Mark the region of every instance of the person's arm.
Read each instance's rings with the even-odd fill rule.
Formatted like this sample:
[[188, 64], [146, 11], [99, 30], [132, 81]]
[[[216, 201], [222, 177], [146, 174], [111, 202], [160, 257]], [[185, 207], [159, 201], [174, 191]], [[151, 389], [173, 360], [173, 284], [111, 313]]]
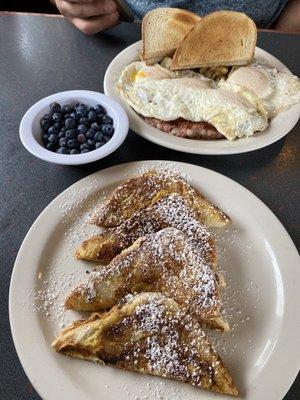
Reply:
[[289, 0], [286, 6], [283, 10], [276, 22], [274, 26], [274, 29], [285, 31], [294, 32], [300, 32], [300, 0]]
[[118, 23], [119, 15], [116, 9], [116, 3], [112, 0], [50, 0], [58, 9], [63, 16], [85, 34], [92, 35], [106, 29], [113, 27]]

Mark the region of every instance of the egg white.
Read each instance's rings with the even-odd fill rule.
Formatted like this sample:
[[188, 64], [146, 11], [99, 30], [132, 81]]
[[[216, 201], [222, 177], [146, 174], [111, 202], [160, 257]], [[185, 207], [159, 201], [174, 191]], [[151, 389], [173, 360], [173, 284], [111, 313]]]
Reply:
[[221, 82], [219, 86], [237, 92], [242, 88], [252, 92], [252, 93], [258, 97], [260, 105], [264, 108], [269, 118], [274, 116], [285, 109], [295, 104], [300, 102], [300, 80], [295, 76], [285, 72], [280, 72], [275, 69], [254, 62], [254, 63], [248, 66], [244, 66], [237, 69], [231, 73], [226, 82]]
[[180, 118], [196, 122], [205, 121], [212, 125], [229, 140], [244, 136], [252, 136], [254, 132], [264, 130], [267, 126], [267, 118], [265, 114], [257, 109], [256, 98], [246, 97], [234, 91], [219, 88], [215, 82], [194, 71], [181, 71], [177, 73], [162, 67], [157, 64], [153, 66], [147, 66], [142, 62], [134, 62], [126, 67], [123, 71], [116, 86], [122, 98], [138, 113], [146, 117], [152, 117], [166, 121], [170, 121]]

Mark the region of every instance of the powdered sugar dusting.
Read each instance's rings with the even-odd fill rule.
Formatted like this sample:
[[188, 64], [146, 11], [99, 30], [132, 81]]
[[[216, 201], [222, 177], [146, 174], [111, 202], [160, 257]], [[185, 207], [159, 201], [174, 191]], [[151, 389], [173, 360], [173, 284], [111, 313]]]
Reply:
[[[213, 251], [211, 243], [209, 240], [212, 236], [207, 227], [200, 222], [195, 213], [188, 205], [182, 197], [176, 194], [170, 194], [157, 201], [154, 205], [139, 213], [137, 217], [124, 222], [127, 231], [132, 231], [136, 225], [136, 222], [142, 213], [142, 217], [137, 232], [136, 238], [140, 237], [144, 235], [166, 227], [173, 227], [178, 229], [191, 238], [203, 256], [205, 256]], [[121, 234], [120, 230], [117, 227], [117, 233]]]
[[[195, 212], [179, 194], [170, 194], [161, 198], [152, 205], [140, 211], [117, 227], [105, 230], [102, 234], [91, 239], [94, 253], [95, 260], [107, 257], [107, 247], [101, 245], [107, 241], [110, 243], [112, 257], [131, 245], [137, 239], [147, 234], [153, 233], [164, 228], [169, 227], [177, 228], [188, 236], [198, 248], [201, 255], [214, 265], [215, 259], [215, 248], [213, 235], [205, 225], [200, 222]], [[81, 258], [85, 258], [86, 253], [83, 246], [81, 252]], [[88, 251], [88, 260], [91, 256]]]
[[[118, 356], [121, 360], [120, 368], [125, 361], [126, 369], [142, 371], [152, 374], [185, 381], [197, 386], [209, 388], [218, 382], [218, 374], [227, 374], [222, 368], [220, 358], [210, 344], [200, 325], [173, 300], [158, 293], [143, 293], [136, 296], [127, 296], [126, 301], [118, 307], [122, 310], [121, 317], [112, 324], [104, 328], [104, 336], [110, 338], [115, 338], [116, 332], [123, 338], [123, 333], [129, 336], [131, 340], [123, 342], [122, 351], [118, 350]], [[104, 362], [110, 363], [110, 355], [107, 359], [104, 353], [103, 358]], [[101, 330], [101, 320], [97, 329]], [[61, 343], [65, 343], [63, 337]], [[75, 333], [74, 338], [79, 334]]]
[[[179, 346], [184, 344], [180, 340], [180, 335], [177, 327], [180, 325], [181, 329], [196, 329], [191, 319], [187, 318], [181, 310], [176, 310], [172, 314], [172, 310], [166, 309], [164, 303], [154, 296], [149, 296], [149, 301], [140, 305], [135, 309], [134, 314], [138, 322], [135, 328], [147, 333], [149, 335], [145, 342], [146, 348], [142, 350], [148, 362], [148, 368], [150, 372], [158, 374], [164, 373], [167, 376], [186, 376], [189, 374], [188, 367], [183, 361], [180, 353], [183, 349]], [[192, 361], [193, 357], [197, 355], [197, 350], [195, 346], [195, 341], [188, 343], [184, 343], [186, 350], [190, 357], [189, 361]], [[141, 349], [137, 345], [133, 356], [138, 359]], [[197, 333], [199, 337], [203, 337], [203, 332], [198, 329]]]
[[[175, 177], [179, 177], [183, 179], [188, 183], [192, 183], [192, 180], [190, 176], [181, 169], [179, 168], [177, 163], [175, 162], [169, 161], [166, 165], [165, 161], [161, 161], [157, 160], [150, 168], [146, 163], [136, 170], [135, 175], [141, 175], [150, 171], [151, 171], [155, 170], [157, 173], [162, 175], [168, 178], [172, 176]], [[133, 173], [129, 173], [131, 174], [128, 174], [127, 178], [131, 178]]]
[[115, 189], [109, 198], [96, 210], [92, 218], [92, 222], [99, 226], [108, 227], [112, 227], [117, 226], [128, 218], [132, 216], [142, 208], [149, 206], [156, 199], [164, 195], [174, 193], [181, 194], [192, 207], [201, 215], [204, 220], [212, 215], [221, 222], [227, 220], [227, 217], [219, 211], [217, 212], [213, 205], [204, 199], [202, 195], [185, 180], [182, 176], [168, 170], [149, 170], [143, 174], [137, 175], [126, 181]]
[[[48, 243], [48, 245], [40, 261], [40, 266], [34, 290], [28, 293], [24, 306], [32, 308], [48, 322], [54, 326], [55, 331], [57, 331], [70, 323], [74, 317], [74, 313], [66, 310], [64, 306], [65, 297], [74, 285], [79, 283], [86, 274], [87, 269], [92, 266], [87, 264], [85, 269], [81, 262], [74, 261], [74, 250], [86, 235], [90, 235], [99, 231], [99, 229], [86, 224], [92, 209], [104, 199], [99, 196], [94, 196], [95, 188], [104, 184], [101, 180], [95, 178], [90, 181], [90, 185], [82, 189], [70, 188], [67, 195], [61, 196], [57, 209], [61, 212], [60, 226], [57, 230], [55, 240]], [[79, 318], [77, 314], [75, 318]]]
[[[125, 292], [130, 293], [138, 284], [142, 292], [146, 286], [151, 291], [161, 291], [176, 299], [181, 304], [189, 308], [200, 320], [217, 316], [219, 312], [221, 304], [217, 278], [210, 265], [202, 257], [197, 247], [181, 232], [175, 228], [166, 228], [156, 233], [150, 234], [140, 240], [140, 246], [135, 246], [129, 251], [116, 257], [109, 265], [95, 270], [91, 273], [87, 281], [74, 290], [76, 297], [85, 309], [93, 310], [94, 304], [98, 306], [99, 300], [105, 306], [120, 299], [120, 295]], [[105, 289], [110, 286], [110, 290]]]
[[78, 281], [78, 275], [67, 271], [62, 273], [51, 272], [46, 279], [38, 283], [36, 291], [32, 294], [28, 292], [28, 298], [32, 301], [35, 311], [44, 314], [49, 322], [59, 322], [61, 328], [70, 323], [71, 320], [64, 306], [64, 298], [74, 284], [74, 283]]

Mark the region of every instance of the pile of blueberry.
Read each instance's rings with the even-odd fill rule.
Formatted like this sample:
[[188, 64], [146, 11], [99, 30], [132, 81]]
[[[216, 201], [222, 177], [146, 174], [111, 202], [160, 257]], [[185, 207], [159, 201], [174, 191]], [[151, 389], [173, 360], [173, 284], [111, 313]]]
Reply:
[[113, 119], [107, 115], [106, 111], [103, 106], [99, 104], [94, 107], [91, 107], [82, 103], [70, 104], [62, 106], [56, 102], [50, 105], [50, 112], [42, 117], [40, 124], [42, 131], [42, 141], [44, 145], [48, 150], [62, 154], [78, 154], [86, 153], [99, 148], [107, 143], [112, 137], [114, 132]]

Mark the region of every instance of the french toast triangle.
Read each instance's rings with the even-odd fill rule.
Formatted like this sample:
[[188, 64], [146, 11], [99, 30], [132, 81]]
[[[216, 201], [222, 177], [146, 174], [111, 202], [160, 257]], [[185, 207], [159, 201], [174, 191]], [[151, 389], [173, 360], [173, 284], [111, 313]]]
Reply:
[[125, 370], [145, 373], [189, 383], [201, 388], [221, 393], [237, 396], [238, 391], [225, 365], [196, 320], [186, 313], [174, 300], [159, 293], [143, 293], [133, 296], [129, 295], [118, 305], [113, 307], [109, 312], [101, 315], [96, 313], [86, 320], [77, 321], [62, 331], [51, 346], [58, 352], [77, 358], [93, 361], [114, 366]]
[[200, 221], [197, 213], [192, 209], [184, 198], [176, 193], [163, 196], [148, 207], [142, 209], [115, 228], [110, 228], [105, 230], [101, 233], [83, 242], [76, 252], [75, 256], [80, 259], [92, 260], [104, 262], [109, 262], [124, 249], [128, 247], [137, 239], [147, 234], [156, 232], [167, 227], [176, 227], [188, 236], [198, 246], [200, 253], [212, 266], [216, 266], [216, 253], [215, 240], [207, 228]]
[[97, 311], [109, 309], [113, 306], [123, 297], [128, 294], [146, 291], [161, 292], [175, 299], [179, 304], [183, 305], [202, 323], [210, 327], [224, 331], [230, 328], [220, 315], [221, 305], [220, 289], [221, 281], [218, 275], [212, 270], [210, 265], [201, 255], [198, 249], [182, 232], [175, 228], [166, 228], [158, 232], [146, 235], [135, 242], [112, 260], [110, 264], [93, 270], [85, 282], [81, 284], [71, 292], [65, 301], [66, 308], [82, 311]]
[[227, 225], [230, 221], [230, 218], [218, 208], [204, 198], [202, 194], [190, 185], [179, 175], [166, 170], [151, 170], [139, 175], [135, 176], [125, 182], [116, 188], [111, 195], [95, 212], [90, 222], [99, 226], [108, 228], [117, 226], [133, 215], [141, 209], [150, 205], [159, 198], [167, 194], [176, 193], [180, 194], [198, 214], [200, 220], [209, 227], [219, 227]]

